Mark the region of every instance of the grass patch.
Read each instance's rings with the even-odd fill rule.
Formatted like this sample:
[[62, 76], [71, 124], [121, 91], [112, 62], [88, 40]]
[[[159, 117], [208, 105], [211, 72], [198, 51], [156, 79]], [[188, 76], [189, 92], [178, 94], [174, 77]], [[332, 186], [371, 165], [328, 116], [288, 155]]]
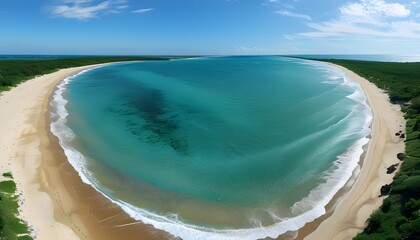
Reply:
[[12, 173], [8, 172], [7, 173], [3, 173], [2, 175], [3, 177], [13, 179]]
[[[30, 233], [28, 226], [17, 217], [18, 213], [19, 204], [18, 203], [18, 198], [16, 194], [16, 186], [15, 181], [10, 180], [0, 182], [0, 239], [16, 240], [32, 240], [33, 238], [29, 235]], [[12, 176], [9, 172], [2, 175], [6, 177], [12, 178]]]

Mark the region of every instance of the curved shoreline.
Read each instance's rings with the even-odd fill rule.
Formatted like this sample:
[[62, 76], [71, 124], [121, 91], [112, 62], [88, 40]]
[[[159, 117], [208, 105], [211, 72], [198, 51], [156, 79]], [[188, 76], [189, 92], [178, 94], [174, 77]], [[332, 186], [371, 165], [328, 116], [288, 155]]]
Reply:
[[[101, 188], [98, 184], [89, 177], [92, 173], [84, 167], [86, 160], [82, 153], [70, 143], [75, 135], [71, 129], [65, 124], [68, 113], [64, 106], [68, 103], [63, 93], [70, 83], [77, 80], [77, 74], [67, 78], [59, 84], [53, 95], [51, 102], [52, 110], [52, 122], [51, 127], [53, 134], [57, 136], [61, 145], [65, 151], [68, 160], [71, 164], [81, 176], [83, 181], [96, 189], [127, 212], [130, 216], [139, 221], [144, 223], [153, 225], [156, 229], [161, 229], [184, 239], [202, 239], [206, 238], [223, 239], [256, 239], [268, 237], [275, 238], [287, 230], [296, 231], [305, 225], [305, 223], [313, 220], [324, 214], [324, 207], [332, 199], [335, 194], [348, 180], [357, 164], [359, 157], [364, 151], [362, 146], [366, 144], [368, 140], [367, 136], [370, 132], [369, 127], [372, 119], [370, 107], [366, 105], [366, 98], [360, 86], [356, 82], [344, 79], [344, 73], [323, 63], [314, 65], [318, 68], [319, 67], [330, 77], [342, 79], [342, 87], [351, 90], [345, 97], [357, 102], [361, 116], [359, 123], [364, 123], [362, 132], [363, 137], [355, 142], [343, 153], [337, 156], [335, 163], [324, 173], [326, 181], [312, 190], [310, 194], [293, 205], [293, 210], [302, 212], [297, 215], [267, 226], [261, 227], [213, 229], [198, 225], [195, 225], [166, 216], [160, 216], [148, 211], [118, 200], [100, 190]], [[194, 208], [191, 204], [190, 209]], [[88, 72], [87, 70], [80, 73]], [[354, 113], [353, 109], [350, 114]], [[324, 82], [318, 84], [324, 84]]]
[[[48, 239], [58, 235], [60, 239], [115, 239], [125, 235], [129, 240], [133, 235], [138, 239], [139, 234], [146, 239], [156, 239], [169, 238], [169, 235], [150, 226], [133, 221], [118, 207], [92, 188], [82, 182], [77, 172], [71, 167], [58, 143], [58, 139], [50, 132], [49, 107], [49, 100], [56, 85], [65, 78], [76, 73], [99, 65], [94, 65], [77, 68], [64, 69], [54, 73], [32, 79], [20, 85], [0, 98], [0, 116], [14, 115], [3, 111], [3, 104], [14, 104], [19, 107], [15, 108], [15, 112], [26, 110], [18, 116], [26, 122], [26, 126], [16, 125], [9, 128], [17, 131], [7, 139], [18, 139], [10, 145], [11, 151], [7, 158], [3, 154], [1, 159], [13, 159], [11, 167], [23, 199], [22, 210], [22, 217], [34, 226], [36, 235], [41, 239]], [[374, 114], [374, 118], [372, 138], [365, 159], [365, 163], [355, 183], [340, 201], [335, 209], [326, 220], [321, 222], [319, 226], [307, 239], [347, 239], [363, 229], [365, 221], [370, 214], [369, 210], [362, 214], [343, 214], [345, 210], [352, 206], [356, 209], [360, 208], [361, 199], [368, 203], [373, 199], [380, 203], [365, 205], [369, 209], [376, 209], [383, 200], [377, 197], [380, 186], [391, 181], [393, 176], [385, 174], [386, 166], [396, 162], [388, 162], [380, 164], [372, 161], [373, 155], [379, 155], [387, 149], [377, 147], [384, 143], [372, 144], [379, 140], [379, 135], [383, 136], [384, 129], [378, 127], [377, 119], [381, 117], [376, 111], [379, 107], [386, 113], [385, 109], [380, 106], [388, 104], [386, 95], [379, 90], [368, 90], [364, 88], [372, 84], [363, 79], [365, 86], [346, 71], [347, 75], [361, 84], [368, 98]], [[360, 179], [377, 179], [378, 175], [382, 179], [367, 190], [360, 190], [360, 185], [366, 186], [366, 182]], [[32, 210], [38, 208], [40, 203], [45, 203], [45, 214]], [[392, 139], [392, 134], [401, 129], [396, 129], [391, 132], [386, 128]], [[348, 220], [342, 219], [340, 227], [337, 221], [345, 217], [353, 219]], [[305, 227], [298, 232], [302, 235], [305, 231]], [[27, 156], [37, 160], [28, 161]], [[3, 148], [3, 142], [3, 137], [0, 142]], [[333, 222], [335, 227], [330, 227]], [[23, 121], [15, 121], [15, 124]], [[12, 95], [11, 99], [7, 98]]]
[[333, 209], [327, 209], [327, 214], [308, 224], [299, 231], [300, 235], [297, 239], [344, 239], [352, 239], [357, 233], [362, 232], [371, 213], [382, 205], [384, 197], [378, 197], [380, 193], [380, 189], [382, 185], [391, 183], [392, 179], [396, 172], [392, 174], [386, 174], [386, 168], [391, 165], [400, 162], [396, 157], [398, 152], [404, 152], [405, 144], [399, 137], [394, 135], [394, 133], [405, 129], [405, 120], [398, 104], [390, 104], [388, 95], [382, 90], [372, 83], [349, 70], [341, 66], [329, 63], [330, 65], [340, 69], [344, 72], [346, 76], [359, 83], [364, 91], [374, 116], [372, 126], [372, 137], [370, 141], [361, 166], [360, 172], [356, 178], [348, 191], [341, 195], [337, 194], [339, 199]]

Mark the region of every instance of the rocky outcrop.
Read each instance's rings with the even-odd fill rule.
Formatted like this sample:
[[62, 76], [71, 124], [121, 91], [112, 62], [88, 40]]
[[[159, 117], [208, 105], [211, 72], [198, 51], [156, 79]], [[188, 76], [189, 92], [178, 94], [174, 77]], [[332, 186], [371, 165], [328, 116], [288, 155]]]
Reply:
[[403, 161], [405, 156], [405, 154], [403, 153], [399, 153], [398, 152], [397, 157], [400, 161]]
[[394, 171], [398, 168], [396, 167], [400, 164], [396, 163], [398, 164], [394, 164], [387, 168], [387, 174], [392, 174], [390, 173], [396, 172]]
[[390, 184], [386, 184], [382, 186], [380, 190], [381, 195], [379, 197], [387, 195], [389, 195], [389, 194], [391, 190], [391, 186]]

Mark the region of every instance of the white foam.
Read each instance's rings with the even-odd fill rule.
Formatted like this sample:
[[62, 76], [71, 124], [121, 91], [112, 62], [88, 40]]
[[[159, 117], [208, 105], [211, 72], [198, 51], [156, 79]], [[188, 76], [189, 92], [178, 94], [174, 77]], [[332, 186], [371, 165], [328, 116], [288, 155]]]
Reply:
[[[345, 153], [338, 157], [331, 168], [324, 174], [325, 182], [312, 190], [308, 196], [293, 205], [292, 210], [297, 216], [290, 218], [281, 218], [273, 214], [273, 219], [277, 219], [280, 221], [274, 225], [262, 227], [255, 219], [256, 227], [243, 229], [223, 229], [223, 230], [207, 228], [184, 223], [174, 214], [165, 216], [159, 215], [134, 206], [106, 195], [104, 192], [100, 192], [106, 197], [117, 204], [133, 218], [182, 238], [186, 240], [204, 239], [211, 240], [220, 240], [239, 239], [243, 240], [252, 239], [257, 239], [269, 237], [274, 238], [289, 231], [295, 231], [301, 228], [308, 222], [312, 221], [325, 213], [325, 207], [337, 192], [341, 188], [345, 185], [357, 168], [359, 159], [363, 151], [363, 146], [369, 142], [368, 138], [364, 137], [355, 142]], [[67, 86], [77, 75], [85, 73], [88, 69], [78, 74], [64, 79], [58, 86], [54, 94], [51, 104], [53, 111], [51, 114], [52, 123], [51, 124], [51, 132], [58, 137], [60, 144], [63, 148], [68, 159], [71, 164], [78, 172], [83, 181], [98, 190], [95, 179], [90, 172], [85, 169], [86, 159], [82, 154], [72, 147], [71, 143], [75, 138], [75, 134], [66, 124], [68, 113], [66, 109], [67, 100], [63, 96]], [[361, 97], [358, 93], [351, 97], [351, 98], [365, 105], [363, 106], [366, 111], [365, 124], [362, 132], [367, 136], [371, 133], [369, 128], [372, 118], [371, 111], [366, 102], [366, 97]], [[355, 89], [355, 92], [360, 92], [360, 86], [348, 79], [344, 78], [344, 83]], [[336, 74], [338, 69], [332, 68], [326, 64], [322, 64], [316, 62], [317, 67], [324, 69], [332, 70]]]
[[71, 143], [76, 137], [73, 131], [66, 125], [68, 113], [65, 107], [68, 102], [63, 95], [66, 89], [66, 85], [70, 83], [77, 76], [102, 66], [99, 66], [82, 71], [77, 74], [70, 76], [66, 78], [58, 85], [56, 90], [50, 103], [53, 110], [50, 115], [51, 117], [51, 124], [50, 129], [53, 134], [58, 137], [60, 145], [64, 150], [66, 157], [67, 155], [68, 160], [78, 173], [82, 180], [86, 183], [92, 185], [91, 181], [93, 178], [92, 174], [86, 170], [85, 166], [86, 160], [83, 155], [72, 146]]
[[[369, 139], [367, 138], [362, 138], [352, 145], [344, 154], [339, 156], [338, 158], [334, 163], [333, 167], [323, 175], [325, 176], [326, 182], [313, 189], [307, 197], [298, 202], [294, 204], [292, 208], [292, 212], [296, 214], [300, 212], [313, 211], [321, 213], [321, 215], [325, 213], [325, 208], [324, 208], [338, 191], [338, 190], [342, 188], [351, 177], [358, 164], [360, 157], [363, 152], [363, 146], [368, 143]], [[310, 207], [314, 208], [309, 210]]]

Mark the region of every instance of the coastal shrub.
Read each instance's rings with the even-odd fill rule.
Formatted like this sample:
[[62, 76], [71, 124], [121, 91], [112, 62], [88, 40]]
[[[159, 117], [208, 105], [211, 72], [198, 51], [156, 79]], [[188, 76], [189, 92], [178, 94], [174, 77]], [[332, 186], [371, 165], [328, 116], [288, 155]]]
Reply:
[[376, 232], [378, 232], [379, 228], [380, 228], [381, 224], [384, 220], [383, 219], [383, 212], [379, 211], [381, 210], [376, 210], [375, 213], [374, 211], [370, 217], [368, 225], [365, 229], [364, 232], [368, 234]]
[[404, 169], [404, 173], [408, 174], [415, 171], [419, 170], [420, 164], [420, 158], [411, 156], [408, 156], [407, 153], [404, 159], [404, 164], [401, 165], [401, 169]]
[[408, 155], [416, 157], [420, 157], [420, 139], [413, 139], [409, 141], [407, 141], [406, 146], [406, 150], [407, 154], [409, 152], [411, 153], [406, 155]]
[[414, 131], [412, 132], [407, 134], [406, 141], [414, 140], [419, 139], [420, 135], [420, 132], [418, 131]]
[[400, 202], [401, 196], [398, 194], [393, 194], [395, 195], [390, 195], [388, 198], [384, 199], [384, 201], [380, 209], [383, 213], [389, 213], [387, 212], [393, 213], [391, 212], [396, 212], [400, 211], [400, 210], [397, 204], [396, 204], [399, 200]]
[[391, 189], [395, 193], [403, 193], [405, 197], [406, 196], [413, 197], [418, 197], [420, 194], [420, 187], [419, 189], [420, 183], [420, 176], [411, 176], [407, 178], [401, 183]]
[[16, 191], [16, 185], [13, 181], [9, 180], [10, 181], [6, 181], [0, 182], [0, 192], [12, 194]]
[[405, 205], [403, 209], [403, 214], [413, 218], [418, 218], [420, 207], [420, 199], [410, 198], [408, 202]]
[[415, 110], [416, 110], [417, 114], [418, 113], [420, 112], [420, 96], [419, 96], [417, 97], [416, 97], [412, 99], [411, 98], [410, 104], [411, 102], [411, 108]]
[[399, 231], [400, 229], [402, 239], [419, 239], [420, 233], [420, 217], [409, 222], [403, 224], [399, 227]]
[[411, 128], [411, 131], [419, 131], [420, 129], [420, 117], [417, 117], [414, 122], [414, 123]]
[[373, 239], [368, 235], [366, 234], [361, 234], [357, 235], [354, 239], [355, 240], [369, 240]]
[[3, 173], [2, 176], [7, 178], [11, 178], [12, 179], [13, 178], [12, 173], [8, 172], [7, 173]]
[[385, 213], [389, 212], [390, 209], [392, 204], [393, 204], [392, 198], [389, 198], [385, 199], [381, 207], [381, 210]]
[[[0, 182], [0, 239], [15, 240], [31, 240], [32, 238], [29, 234], [29, 230], [27, 225], [22, 222], [17, 216], [18, 212], [18, 199], [15, 193], [16, 189], [16, 185], [14, 181], [9, 180], [7, 181]], [[7, 176], [11, 176], [10, 172], [9, 174], [2, 174]]]

